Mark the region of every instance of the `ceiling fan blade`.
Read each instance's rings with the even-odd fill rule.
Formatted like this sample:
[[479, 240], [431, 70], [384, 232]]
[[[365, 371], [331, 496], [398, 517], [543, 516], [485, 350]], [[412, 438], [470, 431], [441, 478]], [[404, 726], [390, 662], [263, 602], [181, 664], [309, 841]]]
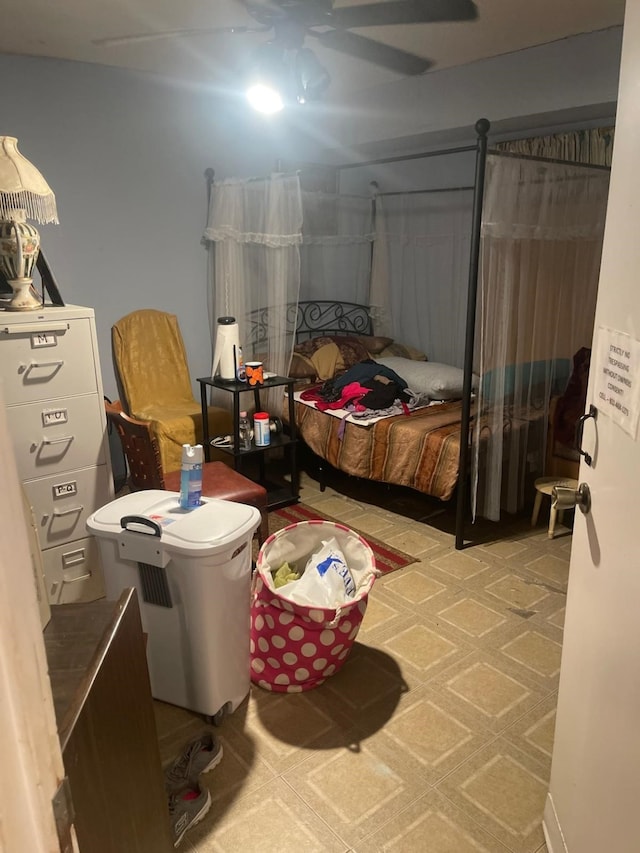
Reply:
[[333, 0], [240, 0], [252, 17], [263, 24], [268, 22], [272, 25], [287, 20], [304, 27], [325, 25], [333, 26], [331, 19]]
[[355, 28], [404, 24], [475, 20], [478, 16], [476, 5], [470, 0], [392, 0], [392, 2], [358, 5], [334, 9], [328, 25], [343, 28]]
[[219, 33], [232, 33], [241, 34], [251, 32], [268, 32], [270, 27], [229, 26], [225, 27], [219, 27], [192, 29], [184, 29], [132, 34], [116, 37], [109, 37], [92, 40], [92, 44], [104, 47], [174, 38], [189, 37]]
[[319, 40], [322, 45], [326, 47], [392, 70], [406, 76], [421, 74], [434, 64], [429, 60], [351, 32], [340, 30], [331, 30], [324, 32], [309, 30], [308, 34]]

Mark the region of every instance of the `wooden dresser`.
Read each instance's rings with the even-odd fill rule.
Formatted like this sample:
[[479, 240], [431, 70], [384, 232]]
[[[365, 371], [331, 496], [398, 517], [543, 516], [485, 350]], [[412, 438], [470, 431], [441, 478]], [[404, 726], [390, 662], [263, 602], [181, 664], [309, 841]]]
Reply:
[[0, 311], [0, 379], [3, 383], [8, 420], [19, 474], [35, 519], [42, 555], [47, 595], [51, 604], [93, 600], [105, 594], [95, 540], [87, 535], [85, 525], [86, 518], [99, 507], [113, 499], [113, 484], [106, 431], [102, 384], [93, 309], [76, 306], [48, 306], [36, 311], [18, 312]]
[[117, 602], [104, 600], [93, 602], [51, 606], [51, 620], [43, 632], [60, 741], [75, 814], [75, 826], [81, 851], [88, 853], [169, 853], [173, 848], [138, 602], [135, 589], [126, 589]]

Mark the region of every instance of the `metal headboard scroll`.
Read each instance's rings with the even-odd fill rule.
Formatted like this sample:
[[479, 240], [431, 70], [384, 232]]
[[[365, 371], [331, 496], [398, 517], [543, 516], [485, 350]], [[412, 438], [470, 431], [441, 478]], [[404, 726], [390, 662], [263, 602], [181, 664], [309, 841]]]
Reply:
[[299, 302], [296, 326], [296, 337], [298, 341], [306, 340], [321, 333], [342, 335], [355, 334], [372, 334], [372, 323], [368, 307], [363, 305], [354, 303], [323, 300]]
[[[297, 308], [295, 304], [288, 305], [286, 323], [287, 328], [295, 331], [296, 341], [300, 342], [322, 334], [331, 335], [365, 334], [370, 335], [374, 333], [368, 307], [357, 303], [323, 300], [299, 301]], [[259, 348], [259, 342], [269, 340], [270, 321], [269, 323], [270, 308], [262, 308], [254, 311], [248, 316], [249, 332], [249, 340], [256, 352]]]

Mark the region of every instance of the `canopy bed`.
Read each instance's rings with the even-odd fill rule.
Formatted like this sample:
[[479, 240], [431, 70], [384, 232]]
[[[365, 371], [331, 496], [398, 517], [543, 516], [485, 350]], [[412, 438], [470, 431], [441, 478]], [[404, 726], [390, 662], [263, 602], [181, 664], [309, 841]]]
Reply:
[[[457, 499], [456, 548], [462, 548], [468, 512], [499, 521], [501, 509], [513, 512], [523, 506], [526, 485], [544, 466], [549, 400], [565, 386], [574, 352], [591, 341], [608, 184], [608, 169], [488, 151], [488, 120], [476, 123], [477, 140], [474, 145], [339, 166], [340, 170], [471, 152], [475, 157], [473, 187], [437, 188], [467, 198], [467, 232], [460, 243], [469, 260], [466, 272], [456, 263], [439, 305], [434, 323], [446, 329], [443, 339], [459, 339], [458, 355], [440, 359], [460, 372], [461, 386], [452, 401], [383, 419], [368, 427], [296, 403], [299, 434], [325, 460], [354, 475], [406, 485], [445, 500]], [[393, 206], [377, 185], [371, 198], [335, 197], [331, 217], [314, 215], [295, 175], [276, 175], [269, 179], [241, 183], [240, 193], [246, 216], [238, 217], [238, 187], [229, 182], [211, 183], [209, 226], [204, 234], [209, 242], [214, 298], [213, 315], [232, 313], [244, 323], [244, 340], [277, 372], [286, 373], [291, 369], [294, 346], [313, 336], [352, 333], [383, 335], [394, 328], [394, 303], [406, 280], [395, 275], [394, 262], [412, 241], [404, 234], [394, 235]], [[308, 284], [319, 264], [308, 262], [309, 245], [321, 258], [324, 244], [332, 277], [344, 294], [345, 252], [357, 253], [358, 270], [368, 252], [372, 270], [365, 324], [355, 328], [346, 321], [345, 309], [333, 328], [304, 321]], [[427, 312], [419, 301], [419, 275], [410, 311], [419, 318]], [[424, 256], [432, 235], [412, 239]], [[244, 277], [237, 288], [232, 286], [238, 265]], [[429, 196], [434, 190], [413, 190], [405, 194]], [[467, 279], [464, 298], [458, 297], [464, 272]], [[235, 195], [234, 205], [224, 205], [226, 195]], [[327, 283], [316, 285], [316, 292], [326, 293]], [[257, 207], [247, 199], [260, 193]], [[299, 269], [307, 270], [301, 288]], [[352, 216], [340, 216], [346, 204]], [[309, 310], [320, 310], [316, 299]], [[474, 369], [480, 377], [474, 389]], [[246, 285], [252, 275], [257, 285]]]

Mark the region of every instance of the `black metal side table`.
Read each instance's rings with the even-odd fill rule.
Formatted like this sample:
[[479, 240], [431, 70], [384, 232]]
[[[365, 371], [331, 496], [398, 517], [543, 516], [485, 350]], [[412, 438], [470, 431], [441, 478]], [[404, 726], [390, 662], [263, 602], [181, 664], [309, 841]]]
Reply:
[[[259, 469], [259, 481], [268, 491], [268, 508], [273, 509], [297, 503], [299, 499], [299, 475], [297, 463], [297, 437], [294, 400], [294, 378], [279, 376], [267, 378], [261, 386], [251, 386], [246, 382], [221, 380], [217, 378], [205, 377], [196, 379], [200, 383], [203, 430], [203, 448], [206, 461], [210, 461], [211, 440], [207, 415], [208, 410], [207, 389], [210, 387], [233, 393], [233, 445], [229, 448], [216, 445], [216, 449], [232, 455], [235, 469], [242, 472], [243, 461], [248, 457], [257, 458]], [[250, 449], [241, 449], [240, 444], [239, 425], [241, 405], [240, 398], [243, 393], [252, 391], [256, 411], [262, 411], [261, 392], [277, 387], [286, 387], [288, 398], [289, 433], [270, 434], [270, 444], [266, 446], [257, 446], [253, 443]], [[266, 474], [266, 464], [269, 452], [277, 448], [283, 448], [289, 462], [290, 484], [278, 485], [268, 481]]]

